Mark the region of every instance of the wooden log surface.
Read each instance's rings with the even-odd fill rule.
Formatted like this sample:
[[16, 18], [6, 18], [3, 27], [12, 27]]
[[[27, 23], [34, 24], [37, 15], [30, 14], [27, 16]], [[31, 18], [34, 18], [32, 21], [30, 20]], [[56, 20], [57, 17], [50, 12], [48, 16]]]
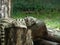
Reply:
[[42, 45], [60, 45], [60, 43], [50, 41], [46, 40], [43, 39], [40, 43]]
[[48, 36], [46, 37], [47, 39], [48, 40], [60, 43], [60, 31], [58, 30], [52, 30], [54, 29], [50, 30], [48, 28]]
[[17, 28], [17, 36], [16, 34], [17, 38], [16, 43], [17, 41], [16, 45], [34, 45], [32, 44], [33, 42], [31, 38], [31, 30], [27, 30], [22, 28]]

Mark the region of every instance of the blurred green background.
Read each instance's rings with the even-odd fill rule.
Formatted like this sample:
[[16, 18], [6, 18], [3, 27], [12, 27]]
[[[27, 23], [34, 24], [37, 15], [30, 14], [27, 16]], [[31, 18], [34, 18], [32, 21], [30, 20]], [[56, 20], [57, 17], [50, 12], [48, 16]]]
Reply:
[[26, 16], [32, 16], [42, 20], [46, 23], [47, 27], [53, 28], [60, 29], [60, 0], [12, 0], [12, 17], [15, 18], [24, 18]]

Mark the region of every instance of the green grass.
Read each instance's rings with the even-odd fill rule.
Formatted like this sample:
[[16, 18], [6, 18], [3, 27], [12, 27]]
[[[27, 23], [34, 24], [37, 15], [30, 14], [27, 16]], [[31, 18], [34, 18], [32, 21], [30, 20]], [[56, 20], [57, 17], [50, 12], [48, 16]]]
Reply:
[[59, 28], [60, 30], [60, 13], [58, 12], [52, 12], [48, 14], [49, 13], [45, 13], [39, 14], [41, 13], [35, 13], [27, 14], [24, 12], [15, 12], [17, 13], [13, 13], [12, 17], [15, 18], [24, 18], [26, 16], [32, 16], [42, 20], [46, 23], [47, 27], [55, 28]]

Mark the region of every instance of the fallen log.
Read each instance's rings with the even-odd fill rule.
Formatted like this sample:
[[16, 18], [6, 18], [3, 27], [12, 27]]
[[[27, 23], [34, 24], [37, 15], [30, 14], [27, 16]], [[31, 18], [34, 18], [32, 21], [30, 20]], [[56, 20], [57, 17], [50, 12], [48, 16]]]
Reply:
[[38, 40], [33, 41], [34, 43], [34, 45], [60, 45], [60, 43], [50, 41], [43, 39]]
[[48, 37], [47, 35], [46, 39], [51, 41], [60, 43], [60, 31], [54, 30], [48, 30]]
[[50, 41], [42, 39], [43, 40], [39, 43], [42, 45], [60, 45], [60, 43]]

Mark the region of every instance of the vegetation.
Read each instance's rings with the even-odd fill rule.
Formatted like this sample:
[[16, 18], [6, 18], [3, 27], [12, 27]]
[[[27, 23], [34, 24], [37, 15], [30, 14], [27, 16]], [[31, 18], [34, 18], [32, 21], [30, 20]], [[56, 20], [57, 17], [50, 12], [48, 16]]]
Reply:
[[47, 26], [47, 27], [54, 28], [60, 28], [60, 13], [58, 12], [51, 12], [50, 14], [46, 13], [39, 14], [37, 13], [31, 13], [31, 14], [23, 12], [18, 12], [14, 13], [12, 17], [15, 18], [24, 18], [26, 16], [32, 16], [42, 20], [45, 21], [45, 22]]
[[12, 16], [14, 18], [21, 18], [27, 16], [32, 16], [42, 20], [45, 21], [45, 22], [47, 26], [47, 27], [56, 28], [60, 28], [60, 0], [13, 0], [13, 4], [12, 2], [13, 6], [12, 4], [13, 11]]
[[30, 10], [34, 11], [38, 10], [36, 11], [40, 10], [38, 11], [43, 10], [60, 10], [60, 0], [13, 0], [13, 6], [14, 10], [13, 8], [14, 11], [18, 10], [16, 11], [20, 10], [18, 11], [25, 10], [23, 11]]

